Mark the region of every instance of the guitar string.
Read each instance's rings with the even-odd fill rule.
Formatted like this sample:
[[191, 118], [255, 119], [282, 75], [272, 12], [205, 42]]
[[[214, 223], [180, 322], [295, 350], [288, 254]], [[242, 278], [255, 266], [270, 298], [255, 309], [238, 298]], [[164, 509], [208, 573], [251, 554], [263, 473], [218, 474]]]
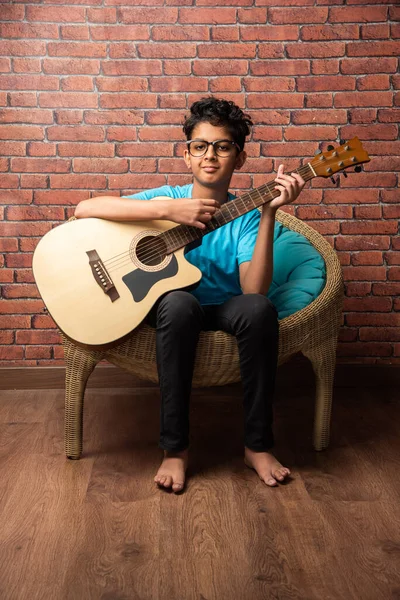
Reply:
[[[255, 190], [246, 193], [234, 199], [234, 201], [242, 203], [245, 209], [249, 206], [245, 204], [245, 200], [253, 200], [250, 195], [255, 192], [258, 192], [261, 198], [261, 192], [264, 193], [269, 192], [271, 195], [275, 192], [276, 196], [272, 196], [271, 200], [280, 195], [280, 193], [275, 188], [276, 183], [275, 181], [264, 184]], [[148, 261], [154, 259], [162, 259], [163, 255], [153, 247], [157, 237], [154, 237], [148, 242], [142, 245], [140, 257], [141, 262]], [[126, 251], [122, 253], [104, 261], [103, 265], [111, 265], [107, 268], [108, 272], [114, 271], [115, 269], [119, 269], [130, 262], [130, 251]], [[295, 170], [301, 175], [306, 173], [309, 169], [308, 164]], [[228, 202], [222, 206], [230, 213]], [[225, 223], [219, 224], [221, 227]], [[257, 208], [256, 204], [253, 209]], [[218, 214], [221, 215], [220, 211]]]
[[[155, 237], [142, 246], [140, 257], [141, 262], [147, 261], [155, 259], [160, 263], [166, 253], [162, 254], [153, 247], [157, 237]], [[264, 187], [271, 195], [271, 200], [280, 195], [275, 189], [275, 182], [269, 182], [271, 183], [264, 184], [252, 192], [243, 194], [243, 195], [235, 199], [243, 204], [244, 208], [248, 208], [248, 203], [246, 206], [245, 201], [250, 199], [253, 201], [250, 194], [257, 191], [263, 200], [260, 192]], [[121, 268], [125, 265], [131, 262], [129, 250], [105, 261], [103, 264], [113, 263], [106, 269], [110, 272]], [[232, 215], [227, 202], [227, 204], [222, 205], [228, 209], [229, 214], [229, 221], [218, 225], [222, 226], [231, 220]], [[306, 165], [296, 170], [300, 175], [302, 170], [305, 175], [305, 169], [309, 167]], [[272, 193], [277, 194], [272, 197]], [[146, 254], [146, 250], [151, 252]], [[269, 186], [274, 185], [272, 189]], [[253, 209], [257, 208], [256, 204]], [[247, 195], [251, 198], [246, 198]]]
[[[266, 192], [267, 191], [270, 193], [275, 190], [275, 186], [271, 189], [268, 187], [276, 182], [271, 182], [267, 184], [264, 184], [252, 192], [246, 193], [239, 197], [234, 199], [236, 201], [240, 200], [246, 196], [251, 196], [251, 194], [263, 188], [267, 188]], [[124, 252], [102, 262], [104, 265], [109, 264], [113, 262], [123, 256], [129, 254], [129, 252]], [[142, 246], [142, 251], [145, 249], [150, 249], [154, 242], [155, 238], [154, 238]], [[222, 206], [227, 207], [230, 213], [228, 203], [227, 203]], [[300, 167], [299, 171], [305, 169], [307, 165], [303, 167]], [[150, 258], [148, 256], [143, 258]], [[272, 197], [271, 200], [275, 198]], [[243, 206], [246, 208], [246, 205]], [[256, 206], [253, 207], [256, 208]], [[243, 204], [243, 199], [242, 202]]]

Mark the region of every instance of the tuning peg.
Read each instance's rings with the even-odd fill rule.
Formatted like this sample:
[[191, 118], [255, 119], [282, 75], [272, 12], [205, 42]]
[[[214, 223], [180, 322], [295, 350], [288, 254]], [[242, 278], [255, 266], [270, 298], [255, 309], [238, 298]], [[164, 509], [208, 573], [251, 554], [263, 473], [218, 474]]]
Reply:
[[355, 167], [354, 171], [357, 172], [357, 173], [362, 171], [362, 167], [359, 165]]
[[335, 177], [331, 177], [331, 180], [334, 185], [337, 185], [339, 182], [339, 177], [337, 177], [336, 182], [334, 178]]
[[328, 145], [327, 148], [328, 151], [330, 151], [334, 149], [334, 146], [330, 145]]
[[346, 142], [344, 139], [340, 139], [340, 145], [344, 145]]
[[347, 171], [344, 171], [342, 172], [345, 178], [349, 177], [348, 176], [346, 172]]
[[321, 149], [317, 149], [315, 153], [315, 157], [316, 156], [322, 153]]

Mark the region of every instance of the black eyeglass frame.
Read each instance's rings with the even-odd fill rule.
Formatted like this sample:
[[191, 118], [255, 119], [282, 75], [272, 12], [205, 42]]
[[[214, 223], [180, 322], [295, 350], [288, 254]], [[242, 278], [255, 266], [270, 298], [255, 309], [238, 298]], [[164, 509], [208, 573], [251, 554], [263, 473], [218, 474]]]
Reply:
[[[238, 144], [232, 140], [224, 139], [215, 140], [214, 142], [209, 142], [205, 140], [201, 139], [195, 139], [191, 140], [185, 141], [190, 155], [198, 158], [203, 156], [207, 154], [209, 146], [212, 145], [215, 154], [223, 158], [227, 158], [227, 156], [223, 156], [219, 155], [216, 149], [215, 144], [222, 142], [226, 142], [236, 147], [240, 154], [241, 150]], [[204, 153], [202, 154], [193, 155], [190, 151], [190, 144], [193, 142], [202, 142], [208, 145]]]

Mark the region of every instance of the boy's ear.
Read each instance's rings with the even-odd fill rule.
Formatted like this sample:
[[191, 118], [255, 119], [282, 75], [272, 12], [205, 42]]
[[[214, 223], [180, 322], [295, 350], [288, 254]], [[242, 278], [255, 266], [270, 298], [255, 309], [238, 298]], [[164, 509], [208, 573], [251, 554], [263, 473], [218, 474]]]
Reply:
[[243, 149], [238, 155], [236, 159], [235, 165], [235, 169], [241, 169], [241, 168], [244, 164], [247, 158], [247, 154]]
[[183, 157], [188, 168], [190, 169], [191, 167], [190, 157], [189, 153], [187, 149], [184, 150], [184, 155]]

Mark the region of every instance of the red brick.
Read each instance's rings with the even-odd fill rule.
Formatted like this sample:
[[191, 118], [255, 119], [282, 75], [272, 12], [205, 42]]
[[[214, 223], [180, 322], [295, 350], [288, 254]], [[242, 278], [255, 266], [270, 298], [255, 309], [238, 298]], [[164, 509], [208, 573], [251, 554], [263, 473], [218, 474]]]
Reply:
[[162, 75], [162, 64], [160, 60], [155, 60], [121, 61], [116, 60], [103, 63], [103, 71], [106, 76], [115, 75], [143, 75], [147, 76], [152, 75]]
[[400, 109], [392, 108], [394, 109], [385, 109], [379, 110], [377, 111], [378, 117], [378, 121], [383, 122], [391, 122], [398, 123], [400, 119]]
[[9, 106], [27, 106], [36, 107], [37, 104], [36, 93], [32, 92], [11, 92], [8, 94], [9, 98]]
[[211, 41], [216, 42], [239, 42], [239, 32], [240, 30], [238, 26], [233, 25], [221, 26], [210, 27]]
[[12, 283], [14, 280], [14, 270], [10, 269], [1, 268], [0, 271], [0, 282], [5, 283]]
[[56, 145], [48, 142], [28, 142], [27, 147], [27, 156], [55, 156], [56, 152]]
[[47, 132], [48, 140], [73, 140], [76, 142], [81, 141], [100, 142], [104, 141], [104, 130], [102, 127], [90, 126], [84, 126], [82, 125], [78, 127], [70, 126], [56, 126], [48, 127]]
[[329, 24], [325, 25], [318, 25], [302, 26], [300, 34], [301, 39], [305, 41], [331, 40], [346, 39], [344, 40], [353, 39], [359, 39], [359, 29], [358, 25], [336, 25]]
[[7, 267], [14, 268], [12, 267], [19, 268], [28, 268], [32, 266], [32, 254], [14, 253], [16, 254], [10, 254], [6, 255], [6, 263]]
[[89, 40], [90, 36], [89, 35], [89, 27], [86, 25], [79, 26], [61, 26], [60, 29], [62, 39], [73, 40]]
[[339, 250], [387, 250], [390, 246], [390, 236], [379, 236], [375, 235], [373, 236], [353, 236], [349, 237], [339, 236], [336, 238], [335, 247]]
[[62, 22], [85, 22], [85, 8], [69, 6], [67, 11], [64, 6], [32, 6], [28, 5], [26, 8], [26, 18], [28, 21], [53, 22], [57, 23]]
[[75, 158], [73, 162], [74, 164], [74, 171], [76, 172], [89, 173], [87, 172], [96, 173], [126, 173], [128, 170], [128, 163], [127, 159], [117, 158], [107, 159], [109, 158]]
[[21, 125], [0, 125], [0, 139], [11, 140], [9, 139], [24, 140], [42, 140], [44, 137], [44, 131], [42, 127]]
[[71, 74], [100, 74], [100, 61], [96, 59], [79, 59], [57, 58], [47, 58], [43, 60], [43, 71], [46, 73], [58, 74], [62, 75]]
[[0, 23], [0, 38], [49, 38], [58, 39], [58, 26], [55, 24], [48, 24], [44, 25], [43, 23], [38, 24], [24, 23]]
[[[22, 72], [23, 73], [31, 72], [35, 73], [40, 73], [41, 70], [40, 59], [32, 58], [14, 58], [12, 62], [13, 66], [13, 71], [16, 73]], [[11, 69], [7, 69], [8, 72]], [[6, 69], [1, 69], [4, 70]]]
[[4, 175], [0, 175], [0, 188], [17, 188], [19, 183], [19, 179], [17, 175], [13, 175], [3, 174]]
[[18, 240], [15, 238], [0, 238], [0, 252], [17, 252], [18, 250]]
[[24, 18], [25, 11], [23, 6], [15, 6], [3, 4], [1, 11], [1, 15], [2, 21], [13, 21], [25, 19]]
[[98, 44], [91, 42], [48, 42], [48, 56], [55, 56], [77, 57], [92, 58], [107, 58], [107, 44]]
[[109, 8], [87, 8], [87, 20], [92, 22], [99, 23], [116, 23], [116, 16], [117, 18], [116, 8], [111, 7]]
[[15, 334], [14, 331], [8, 331], [10, 330], [6, 331], [0, 331], [0, 343], [3, 344], [12, 344], [14, 341]]
[[32, 319], [32, 324], [35, 329], [52, 329], [56, 328], [56, 326], [51, 316], [47, 315], [34, 315]]
[[0, 40], [0, 55], [13, 56], [25, 56], [46, 55], [46, 42], [44, 41], [11, 40]]
[[328, 41], [316, 44], [312, 42], [305, 42], [300, 44], [296, 43], [286, 45], [286, 50], [288, 58], [321, 58], [338, 56], [339, 57], [344, 56], [345, 52], [345, 42], [336, 42]]
[[294, 127], [289, 127], [285, 129], [284, 135], [285, 139], [289, 141], [296, 140], [326, 140], [330, 141], [337, 137], [337, 131], [336, 127], [322, 126], [305, 127], [299, 126]]
[[155, 41], [189, 41], [193, 40], [202, 41], [206, 41], [210, 39], [209, 28], [208, 26], [202, 26], [188, 25], [190, 26], [181, 25], [178, 27], [172, 28], [169, 26], [162, 26], [154, 25], [152, 28], [152, 39]]
[[180, 60], [172, 59], [170, 60], [164, 60], [163, 62], [164, 74], [168, 76], [185, 75], [191, 75], [192, 69], [192, 64], [190, 60]]
[[28, 346], [25, 350], [25, 357], [28, 358], [51, 358], [51, 348], [46, 346], [47, 347], [39, 346]]
[[351, 257], [351, 261], [353, 266], [370, 265], [383, 265], [383, 256], [382, 252], [376, 251], [363, 251], [361, 252], [353, 253]]
[[120, 25], [94, 26], [90, 26], [90, 34], [93, 40], [119, 41], [128, 40], [128, 41], [139, 40], [148, 40], [150, 36], [149, 26], [145, 25], [139, 25], [125, 26], [118, 24]]
[[375, 122], [377, 119], [377, 109], [373, 109], [363, 108], [359, 109], [355, 108], [348, 111], [349, 115], [349, 122], [353, 124], [354, 123], [362, 123], [362, 124]]
[[100, 143], [95, 143], [91, 142], [90, 144], [84, 143], [70, 143], [66, 142], [57, 144], [59, 156], [72, 156], [70, 157], [80, 156], [113, 157], [115, 151], [114, 144]]
[[297, 212], [298, 218], [303, 219], [352, 219], [352, 206], [330, 206], [308, 206], [298, 207]]
[[100, 108], [110, 108], [114, 109], [121, 108], [156, 108], [157, 104], [157, 97], [152, 94], [142, 95], [135, 93], [110, 94], [104, 93], [100, 95]]
[[391, 281], [396, 281], [400, 280], [400, 267], [390, 267], [388, 270], [388, 280]]
[[6, 316], [0, 316], [0, 329], [25, 329], [30, 327], [31, 316], [14, 316], [8, 315]]
[[345, 283], [346, 295], [349, 296], [366, 296], [371, 293], [372, 283], [349, 282], [351, 283]]
[[113, 110], [109, 111], [85, 111], [84, 115], [86, 124], [96, 124], [100, 125], [104, 124], [131, 125], [138, 125], [144, 123], [144, 111], [136, 110]]
[[[119, 76], [114, 78], [107, 77], [103, 78], [99, 77], [96, 78], [96, 86], [100, 92], [131, 92], [135, 91], [144, 92], [148, 90], [148, 82], [147, 78], [141, 77], [123, 77]], [[175, 61], [179, 68], [180, 60], [179, 62]]]
[[109, 53], [110, 58], [118, 59], [122, 58], [136, 58], [137, 56], [136, 46], [129, 42], [114, 42], [110, 48]]
[[304, 110], [292, 111], [291, 117], [293, 125], [316, 124], [340, 124], [347, 123], [347, 111], [343, 110]]
[[0, 195], [0, 204], [31, 204], [32, 200], [32, 196], [33, 194], [32, 190], [4, 190]]
[[344, 234], [356, 235], [359, 234], [376, 234], [380, 235], [385, 234], [396, 234], [398, 230], [398, 225], [397, 221], [378, 221], [363, 221], [357, 222], [341, 223], [341, 232]]
[[307, 91], [316, 92], [322, 91], [353, 90], [355, 89], [356, 80], [352, 77], [346, 77], [342, 75], [336, 76], [299, 77], [297, 79], [297, 88], [299, 92]]
[[371, 22], [386, 21], [387, 17], [387, 8], [383, 6], [354, 7], [347, 6], [343, 7], [331, 7], [329, 15], [329, 19], [331, 23], [338, 22], [352, 22], [356, 23]]
[[[16, 277], [16, 282], [21, 283], [35, 283], [35, 278], [34, 280], [33, 272], [29, 269], [19, 269], [15, 271]], [[25, 326], [25, 327], [29, 327], [29, 324]]]
[[62, 91], [94, 91], [93, 79], [90, 77], [86, 77], [72, 76], [70, 77], [65, 77], [61, 82], [61, 87]]
[[161, 78], [155, 78], [150, 81], [150, 88], [152, 92], [164, 92], [199, 91], [206, 92], [208, 89], [208, 78], [192, 77], [163, 77]]
[[0, 346], [0, 359], [4, 360], [17, 359], [22, 359], [23, 357], [23, 348], [20, 346]]
[[18, 123], [53, 124], [53, 116], [52, 111], [48, 110], [32, 109], [19, 109], [8, 108], [4, 109], [0, 109], [0, 123]]
[[300, 23], [322, 23], [326, 22], [328, 15], [328, 8], [298, 7], [292, 7], [288, 8], [269, 8], [268, 13], [268, 19], [270, 23], [277, 24]]
[[110, 126], [107, 130], [107, 140], [116, 142], [133, 141], [137, 141], [137, 132], [135, 128], [130, 127], [126, 127]]
[[339, 74], [339, 60], [335, 59], [330, 59], [326, 60], [322, 59], [320, 60], [316, 59], [312, 61], [311, 67], [311, 71], [313, 75], [318, 75]]
[[142, 7], [138, 8], [118, 8], [118, 20], [122, 23], [148, 23], [152, 24], [163, 23], [176, 23], [178, 16], [178, 8], [148, 7]]
[[251, 74], [256, 76], [269, 75], [276, 75], [280, 76], [287, 75], [307, 75], [310, 71], [310, 61], [306, 60], [285, 60], [285, 62], [273, 60], [258, 60], [250, 63], [250, 70]]
[[244, 84], [246, 91], [265, 91], [269, 92], [280, 91], [295, 91], [295, 79], [287, 77], [276, 77], [267, 79], [263, 78], [255, 77], [245, 77]]
[[10, 285], [4, 285], [2, 291], [3, 297], [7, 299], [16, 298], [41, 298], [37, 288], [35, 284], [12, 284]]
[[385, 252], [384, 254], [384, 258], [388, 265], [400, 265], [400, 253], [398, 252], [392, 251], [394, 252]]
[[380, 343], [373, 343], [354, 342], [352, 343], [343, 343], [338, 346], [337, 352], [338, 356], [390, 356], [392, 351], [390, 344]]
[[218, 78], [210, 80], [210, 91], [214, 93], [222, 92], [226, 91], [233, 92], [238, 92], [242, 90], [242, 85], [240, 77], [218, 77]]
[[49, 190], [43, 191], [35, 190], [34, 195], [34, 204], [61, 205], [76, 205], [80, 201], [88, 198], [89, 196], [88, 191], [79, 191], [75, 190], [71, 191], [67, 191], [57, 190], [57, 193], [55, 195], [53, 190]]
[[303, 107], [304, 99], [303, 95], [299, 93], [283, 93], [259, 94], [256, 93], [247, 95], [247, 106], [254, 109], [259, 108], [279, 108], [283, 107], [292, 108], [299, 108]]
[[[393, 315], [393, 313], [387, 314], [375, 313], [369, 313], [361, 314], [350, 314], [346, 315], [346, 323], [351, 326], [392, 326], [400, 326], [400, 315]], [[376, 285], [382, 285], [381, 283]]]
[[380, 219], [382, 216], [382, 206], [358, 206], [354, 208], [354, 214], [355, 218], [360, 219]]
[[381, 57], [383, 58], [370, 58], [344, 59], [340, 61], [340, 66], [342, 74], [360, 74], [379, 73], [377, 74], [386, 73], [395, 73], [397, 69], [397, 59], [395, 58]]
[[169, 108], [173, 109], [182, 108], [186, 108], [186, 97], [181, 94], [162, 94], [159, 99], [159, 108]]
[[29, 220], [42, 220], [46, 221], [51, 220], [63, 220], [64, 216], [63, 208], [49, 208], [8, 206], [7, 210], [7, 219], [11, 221], [12, 220], [20, 221]]
[[356, 42], [347, 44], [347, 56], [359, 56], [363, 57], [368, 56], [398, 56], [400, 53], [400, 42], [390, 41], [382, 41], [380, 40], [375, 43], [370, 41], [366, 42]]
[[59, 90], [59, 81], [57, 77], [47, 76], [48, 75], [22, 74], [8, 75], [0, 76], [0, 89], [27, 90]]
[[359, 190], [346, 189], [345, 193], [341, 188], [337, 189], [330, 189], [324, 190], [324, 204], [356, 204], [379, 203], [379, 190], [372, 190], [364, 189], [361, 196]]
[[[133, 173], [143, 172], [146, 173], [155, 173], [157, 170], [157, 163], [156, 159], [148, 159], [145, 158], [141, 159], [130, 159], [130, 164], [129, 171]], [[159, 164], [163, 160], [167, 159], [159, 159]]]
[[361, 327], [359, 331], [360, 339], [362, 341], [400, 341], [400, 327], [396, 327], [383, 327], [379, 328], [365, 327]]
[[211, 8], [197, 8], [181, 8], [179, 12], [179, 23], [185, 24], [204, 23], [209, 25], [212, 24], [223, 24], [236, 23], [236, 8], [218, 8], [218, 10]]
[[142, 175], [129, 174], [125, 175], [109, 175], [109, 189], [136, 188], [143, 190], [162, 186], [166, 184], [166, 179], [165, 175]]
[[71, 166], [71, 160], [63, 160], [58, 158], [54, 159], [36, 158], [13, 158], [11, 161], [11, 170], [17, 172], [28, 172], [35, 173], [39, 172], [44, 173], [54, 172], [58, 173], [70, 171]]
[[69, 109], [65, 110], [58, 110], [54, 111], [55, 121], [58, 125], [73, 125], [82, 124], [83, 120], [83, 110], [75, 109]]
[[105, 189], [107, 184], [106, 175], [86, 175], [71, 174], [67, 175], [50, 175], [50, 188], [77, 188], [84, 189], [101, 188]]
[[390, 298], [378, 297], [366, 297], [362, 298], [344, 298], [344, 311], [365, 312], [390, 312], [391, 310], [392, 302]]
[[381, 281], [386, 280], [386, 266], [343, 266], [343, 276], [346, 281], [370, 281], [368, 280]]
[[43, 331], [39, 330], [21, 330], [16, 332], [16, 341], [17, 343], [33, 345], [38, 344], [56, 344], [60, 343], [60, 336], [58, 332], [54, 331], [47, 330]]
[[24, 315], [27, 314], [35, 314], [39, 312], [43, 311], [43, 302], [40, 300], [0, 300], [0, 314], [4, 315], [9, 314], [13, 315], [20, 314]]
[[[383, 206], [383, 217], [389, 219], [393, 219], [400, 218], [400, 206], [398, 205], [395, 205], [391, 206]], [[400, 194], [400, 191], [396, 193]]]
[[306, 94], [304, 99], [306, 108], [331, 108], [333, 105], [333, 95], [330, 93], [317, 93], [319, 94], [309, 93], [311, 94]]
[[267, 19], [267, 8], [238, 8], [238, 21], [241, 23], [255, 23], [257, 24], [262, 23], [266, 23]]
[[98, 104], [98, 95], [94, 93], [67, 93], [63, 92], [57, 93], [43, 92], [39, 94], [39, 106], [43, 107], [58, 108], [97, 108]]

